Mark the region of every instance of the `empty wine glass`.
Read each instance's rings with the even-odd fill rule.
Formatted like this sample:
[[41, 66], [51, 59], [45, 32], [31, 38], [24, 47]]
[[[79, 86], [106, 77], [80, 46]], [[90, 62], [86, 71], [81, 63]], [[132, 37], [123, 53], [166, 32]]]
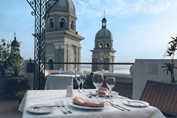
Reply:
[[83, 85], [84, 87], [84, 82], [85, 82], [87, 78], [86, 74], [82, 74], [80, 75], [81, 79], [82, 88], [82, 92], [84, 92], [84, 88]]
[[96, 88], [96, 97], [100, 96], [98, 94], [99, 87], [100, 88], [102, 86], [104, 79], [103, 73], [101, 72], [95, 72], [93, 76], [92, 81], [93, 83]]
[[107, 77], [106, 80], [106, 84], [109, 89], [110, 92], [110, 96], [111, 94], [112, 88], [114, 87], [116, 82], [115, 77]]
[[82, 80], [82, 79], [80, 75], [75, 75], [75, 79], [78, 85], [78, 92], [82, 92], [80, 91], [80, 87]]

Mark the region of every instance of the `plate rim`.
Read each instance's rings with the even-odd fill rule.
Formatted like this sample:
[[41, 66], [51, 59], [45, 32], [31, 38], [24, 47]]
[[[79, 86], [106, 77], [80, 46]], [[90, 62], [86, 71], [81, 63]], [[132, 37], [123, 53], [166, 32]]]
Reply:
[[[34, 104], [36, 105], [31, 105], [27, 107], [27, 111], [31, 113], [40, 114], [45, 114], [53, 112], [56, 108], [54, 107], [50, 107], [52, 105], [46, 104]], [[36, 111], [33, 109], [31, 108], [35, 106], [46, 106], [46, 108], [48, 108], [48, 111]], [[49, 107], [47, 107], [48, 105]]]
[[[120, 94], [116, 91], [112, 91], [111, 90], [112, 94], [118, 95]], [[109, 95], [99, 95], [99, 97], [109, 97]], [[90, 94], [96, 96], [96, 93], [92, 93]]]
[[68, 103], [70, 106], [81, 109], [94, 110], [100, 110], [106, 108], [108, 106], [100, 107], [92, 107], [79, 105], [75, 104], [72, 102], [72, 101]]
[[140, 107], [138, 108], [144, 107], [148, 107], [149, 105], [149, 103], [145, 101], [137, 100], [130, 100], [130, 102], [137, 102], [145, 104], [143, 105], [135, 105], [129, 104], [127, 100], [124, 100], [123, 103], [128, 106], [135, 107]]

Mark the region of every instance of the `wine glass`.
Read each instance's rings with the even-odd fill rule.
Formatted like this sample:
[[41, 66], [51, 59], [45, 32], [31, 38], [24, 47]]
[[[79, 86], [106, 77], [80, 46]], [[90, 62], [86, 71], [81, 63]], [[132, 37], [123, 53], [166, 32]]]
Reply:
[[100, 88], [102, 86], [104, 79], [103, 73], [101, 72], [95, 72], [93, 76], [92, 81], [97, 90], [96, 91], [96, 97], [100, 96], [98, 94], [99, 87]]
[[84, 87], [83, 89], [84, 83], [85, 82], [87, 78], [86, 74], [82, 74], [80, 75], [81, 79], [82, 88], [82, 92], [84, 92]]
[[82, 80], [82, 79], [80, 75], [75, 75], [75, 79], [78, 85], [78, 92], [82, 92], [80, 91], [80, 87]]
[[112, 88], [114, 87], [116, 82], [115, 77], [107, 77], [106, 80], [106, 84], [109, 89], [110, 92], [110, 96], [111, 94]]

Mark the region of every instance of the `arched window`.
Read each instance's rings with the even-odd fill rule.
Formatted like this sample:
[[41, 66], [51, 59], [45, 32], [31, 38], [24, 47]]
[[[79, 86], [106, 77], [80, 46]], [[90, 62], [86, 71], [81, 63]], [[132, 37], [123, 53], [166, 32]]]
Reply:
[[51, 18], [50, 17], [49, 23], [49, 27], [52, 28], [54, 27], [54, 20]]
[[63, 18], [61, 18], [60, 21], [60, 28], [63, 28], [61, 29], [65, 28], [66, 22], [67, 21]]
[[109, 48], [109, 43], [106, 43], [106, 48]]
[[53, 66], [53, 60], [51, 59], [49, 60], [48, 61], [49, 65], [49, 69], [53, 70], [54, 69]]
[[75, 26], [74, 21], [71, 21], [71, 29], [74, 30], [75, 30]]
[[102, 48], [103, 46], [102, 42], [101, 44], [100, 42], [99, 47]]

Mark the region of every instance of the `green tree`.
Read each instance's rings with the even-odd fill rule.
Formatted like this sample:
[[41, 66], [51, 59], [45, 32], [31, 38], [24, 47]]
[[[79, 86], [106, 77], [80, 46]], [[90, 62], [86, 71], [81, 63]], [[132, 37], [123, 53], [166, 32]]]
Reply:
[[8, 68], [14, 77], [18, 77], [19, 76], [19, 72], [22, 70], [25, 65], [24, 63], [24, 59], [22, 58], [20, 54], [15, 54], [11, 53], [8, 58], [7, 60], [8, 66]]
[[6, 61], [10, 54], [10, 42], [6, 41], [5, 39], [1, 39], [0, 44], [0, 71], [2, 76], [5, 76], [6, 75], [5, 70], [7, 69], [7, 65]]
[[172, 37], [171, 36], [172, 40], [168, 43], [169, 45], [169, 46], [166, 51], [164, 56], [168, 56], [171, 57], [171, 63], [164, 63], [164, 66], [161, 67], [165, 69], [163, 70], [166, 71], [167, 75], [170, 73], [170, 77], [171, 77], [170, 81], [173, 83], [175, 83], [176, 82], [174, 74], [174, 69], [177, 69], [177, 66], [175, 66], [174, 61], [175, 51], [176, 53], [177, 47], [177, 36], [176, 38]]

